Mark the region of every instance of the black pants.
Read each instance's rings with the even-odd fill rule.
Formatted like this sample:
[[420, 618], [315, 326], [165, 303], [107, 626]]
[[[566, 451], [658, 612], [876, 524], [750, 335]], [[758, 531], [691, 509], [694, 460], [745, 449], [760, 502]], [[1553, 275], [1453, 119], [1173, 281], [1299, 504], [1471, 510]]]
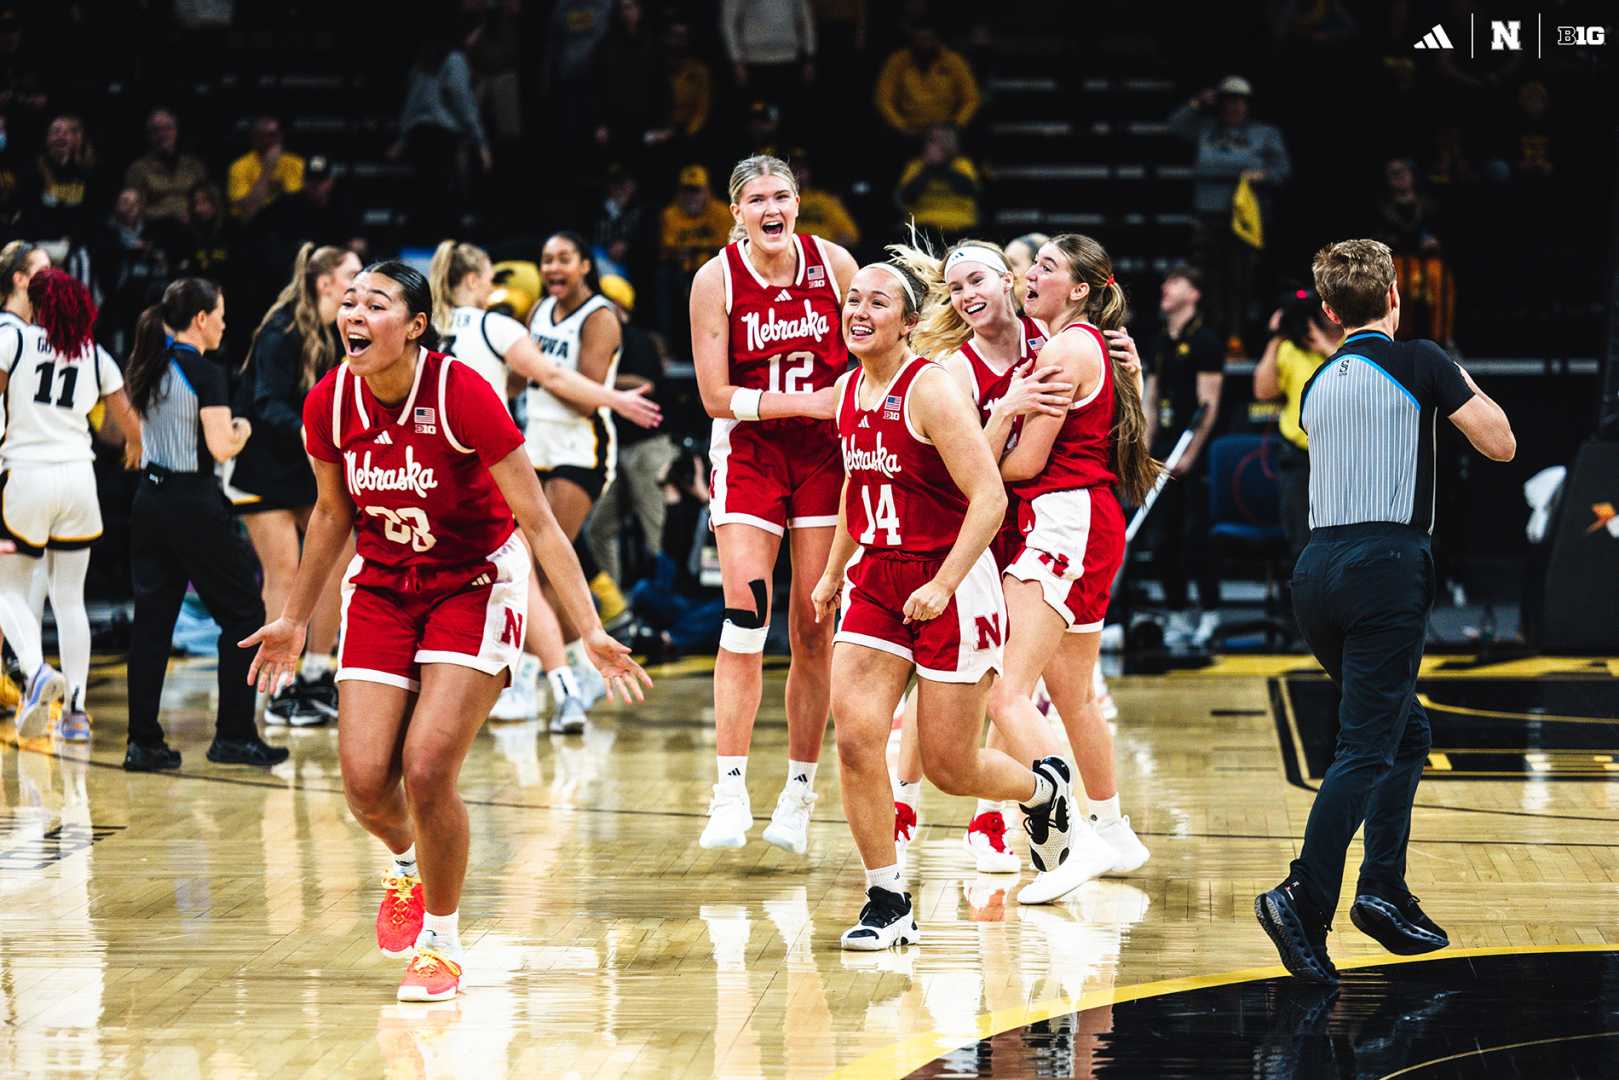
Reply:
[[1163, 589], [1165, 607], [1172, 611], [1183, 611], [1188, 605], [1188, 580], [1196, 580], [1200, 607], [1211, 612], [1219, 607], [1219, 581], [1216, 562], [1211, 557], [1205, 458], [1201, 458], [1188, 474], [1166, 484], [1148, 519], [1156, 522], [1154, 530], [1153, 564]]
[[1400, 524], [1367, 524], [1315, 530], [1295, 568], [1293, 582], [1295, 613], [1307, 644], [1340, 690], [1339, 729], [1334, 756], [1309, 815], [1300, 856], [1291, 866], [1321, 910], [1331, 915], [1338, 904], [1348, 844], [1363, 821], [1365, 854], [1358, 880], [1403, 890], [1412, 803], [1431, 744], [1430, 721], [1414, 692], [1436, 580], [1427, 535]]
[[264, 610], [257, 578], [258, 563], [248, 543], [237, 531], [226, 500], [213, 476], [142, 477], [131, 510], [131, 571], [135, 608], [128, 664], [128, 726], [130, 743], [151, 746], [164, 741], [158, 713], [174, 629], [189, 580], [221, 629], [218, 670], [219, 700], [216, 733], [219, 739], [239, 740], [257, 736], [254, 689], [245, 683], [252, 654], [236, 644], [263, 624]]

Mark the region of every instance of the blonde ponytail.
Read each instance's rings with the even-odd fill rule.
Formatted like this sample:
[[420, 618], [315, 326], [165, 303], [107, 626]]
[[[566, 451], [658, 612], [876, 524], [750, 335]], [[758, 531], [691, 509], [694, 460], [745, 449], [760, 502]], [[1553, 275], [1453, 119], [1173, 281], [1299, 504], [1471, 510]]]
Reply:
[[[1151, 457], [1147, 439], [1147, 429], [1140, 385], [1134, 372], [1125, 371], [1111, 350], [1106, 350], [1115, 392], [1115, 423], [1111, 434], [1115, 471], [1121, 491], [1128, 503], [1140, 505], [1163, 471], [1163, 465]], [[1079, 234], [1062, 234], [1049, 241], [1063, 254], [1074, 281], [1086, 283], [1090, 289], [1074, 314], [1103, 330], [1122, 329], [1128, 317], [1128, 306], [1122, 287], [1116, 282], [1108, 253], [1095, 239]]]
[[488, 254], [477, 245], [446, 239], [437, 246], [431, 262], [428, 277], [432, 298], [431, 324], [442, 334], [448, 334], [453, 328], [453, 313], [455, 306], [455, 290], [468, 273], [480, 273], [491, 264]]
[[303, 243], [296, 255], [290, 280], [278, 295], [255, 330], [244, 367], [250, 362], [259, 338], [275, 316], [290, 305], [292, 317], [292, 332], [299, 338], [301, 355], [300, 386], [306, 393], [337, 361], [337, 343], [330, 327], [321, 323], [316, 285], [320, 277], [334, 272], [350, 253], [345, 249], [330, 245], [317, 247], [312, 241]]

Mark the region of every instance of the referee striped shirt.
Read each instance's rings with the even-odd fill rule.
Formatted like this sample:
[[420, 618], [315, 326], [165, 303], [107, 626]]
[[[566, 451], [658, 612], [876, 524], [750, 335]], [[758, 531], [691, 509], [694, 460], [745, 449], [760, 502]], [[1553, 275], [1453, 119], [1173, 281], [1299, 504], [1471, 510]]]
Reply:
[[204, 357], [194, 347], [176, 342], [169, 347], [168, 366], [142, 416], [143, 465], [181, 473], [214, 472], [214, 462], [207, 450], [200, 419], [200, 408], [229, 405], [227, 385], [222, 366]]
[[1363, 331], [1346, 338], [1338, 351], [1318, 368], [1306, 383], [1301, 397], [1300, 422], [1309, 439], [1310, 474], [1309, 507], [1311, 529], [1375, 522], [1405, 524], [1431, 534], [1434, 525], [1437, 418], [1451, 415], [1474, 396], [1457, 365], [1435, 342], [1424, 340], [1397, 342], [1379, 331]]

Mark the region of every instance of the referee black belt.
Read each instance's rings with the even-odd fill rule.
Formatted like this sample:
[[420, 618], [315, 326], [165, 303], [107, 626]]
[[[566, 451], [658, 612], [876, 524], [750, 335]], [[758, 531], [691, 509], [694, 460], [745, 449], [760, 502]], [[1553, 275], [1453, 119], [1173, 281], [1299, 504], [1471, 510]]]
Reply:
[[1313, 528], [1310, 532], [1310, 541], [1324, 543], [1379, 538], [1398, 538], [1419, 540], [1425, 543], [1432, 539], [1425, 530], [1408, 524], [1389, 522], [1364, 522], [1351, 524]]
[[159, 487], [170, 484], [188, 486], [193, 486], [202, 482], [214, 483], [216, 479], [213, 471], [185, 471], [171, 470], [157, 464], [148, 464], [142, 467], [142, 478]]

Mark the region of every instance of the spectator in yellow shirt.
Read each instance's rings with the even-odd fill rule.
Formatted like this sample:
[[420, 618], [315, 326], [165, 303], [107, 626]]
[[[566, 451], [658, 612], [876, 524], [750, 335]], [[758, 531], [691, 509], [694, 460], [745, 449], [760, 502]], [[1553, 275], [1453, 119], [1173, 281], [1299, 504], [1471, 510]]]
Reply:
[[670, 109], [668, 126], [681, 136], [692, 138], [700, 134], [708, 123], [712, 108], [713, 75], [708, 63], [692, 54], [690, 25], [679, 19], [669, 24], [665, 33], [664, 52], [668, 68]]
[[284, 150], [281, 125], [275, 117], [264, 116], [255, 120], [251, 137], [252, 149], [230, 165], [228, 172], [228, 196], [233, 214], [244, 220], [250, 219], [266, 206], [283, 195], [292, 194], [302, 189], [305, 163], [301, 156]]
[[929, 128], [921, 156], [908, 163], [901, 176], [896, 194], [898, 205], [920, 225], [932, 228], [947, 236], [956, 235], [976, 227], [979, 220], [978, 196], [982, 186], [972, 162], [959, 152], [959, 142], [955, 129], [944, 123]]
[[657, 323], [675, 349], [686, 355], [690, 336], [688, 303], [692, 276], [727, 243], [733, 220], [728, 204], [714, 197], [710, 189], [708, 171], [703, 165], [691, 164], [679, 171], [677, 192], [672, 202], [662, 210], [657, 279]]
[[852, 247], [860, 241], [860, 232], [839, 196], [830, 191], [814, 187], [807, 151], [795, 147], [789, 158], [800, 192], [800, 203], [796, 228], [799, 233], [820, 236], [844, 247]]
[[1272, 335], [1253, 374], [1254, 398], [1259, 401], [1283, 400], [1277, 422], [1284, 443], [1279, 459], [1281, 516], [1293, 560], [1308, 542], [1308, 499], [1309, 477], [1308, 436], [1300, 427], [1299, 413], [1303, 388], [1316, 369], [1339, 348], [1343, 335], [1342, 328], [1331, 323], [1321, 310], [1318, 296], [1303, 288], [1272, 316], [1270, 323]]
[[893, 53], [884, 64], [875, 89], [875, 104], [881, 116], [896, 131], [909, 136], [920, 136], [932, 125], [945, 123], [964, 129], [976, 114], [981, 101], [977, 80], [963, 55], [943, 46], [936, 31], [924, 23], [912, 28], [910, 45]]

